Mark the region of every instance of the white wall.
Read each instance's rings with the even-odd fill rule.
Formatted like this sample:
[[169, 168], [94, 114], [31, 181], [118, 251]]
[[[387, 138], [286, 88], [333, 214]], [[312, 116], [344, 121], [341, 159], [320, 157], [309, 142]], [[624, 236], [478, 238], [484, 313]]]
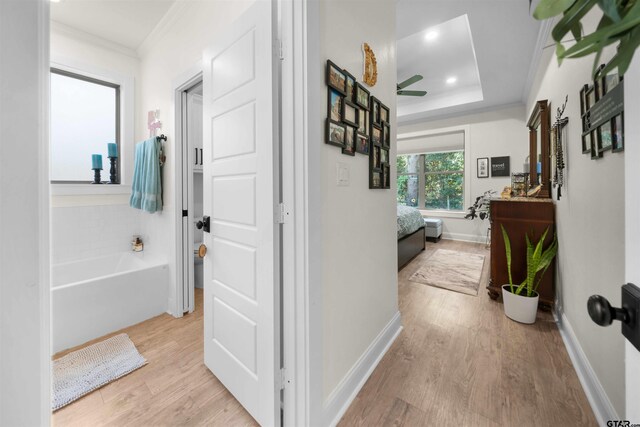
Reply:
[[[133, 135], [133, 129], [137, 116], [135, 106], [139, 101], [140, 64], [134, 53], [110, 43], [53, 23], [50, 39], [52, 64], [83, 74], [97, 77], [118, 79], [126, 83], [121, 94], [124, 105], [122, 112], [123, 135], [120, 152], [122, 184], [117, 186], [95, 186], [87, 184], [54, 184], [51, 202], [51, 259], [54, 264], [131, 250], [130, 244], [133, 235], [140, 235], [146, 241], [143, 227], [145, 214], [128, 206], [131, 179], [133, 172], [133, 148], [136, 142]], [[108, 161], [102, 176], [108, 176]]]
[[43, 72], [48, 66], [48, 1], [0, 1], [0, 134], [2, 138], [0, 145], [0, 426], [27, 426], [48, 425], [50, 412], [49, 385], [49, 332], [47, 328], [49, 315], [49, 271], [48, 152], [47, 148], [48, 130], [48, 73]]
[[145, 249], [169, 263], [171, 280], [170, 307], [175, 306], [176, 290], [176, 227], [175, 174], [176, 168], [174, 90], [178, 79], [196, 66], [201, 66], [203, 48], [213, 43], [217, 34], [226, 29], [244, 11], [251, 5], [251, 1], [226, 1], [222, 2], [177, 2], [169, 11], [167, 15], [170, 19], [162, 23], [162, 31], [155, 33], [154, 39], [145, 41], [141, 55], [140, 103], [138, 107], [138, 115], [146, 119], [136, 122], [136, 140], [142, 140], [148, 138], [149, 133], [146, 122], [147, 111], [160, 110], [159, 119], [163, 125], [161, 132], [169, 138], [164, 144], [167, 161], [163, 169], [163, 212], [146, 216], [142, 222], [143, 234], [146, 238]]
[[[361, 43], [368, 42], [376, 54], [378, 67], [378, 83], [369, 91], [391, 109], [393, 137], [390, 157], [395, 158], [395, 94], [396, 74], [395, 51], [395, 1], [368, 2], [366, 8], [361, 1], [328, 1], [309, 4], [309, 117], [311, 133], [309, 139], [310, 206], [318, 208], [309, 216], [311, 289], [321, 292], [309, 301], [311, 313], [319, 316], [312, 318], [311, 353], [311, 418], [313, 426], [330, 424], [346, 406], [362, 377], [376, 362], [372, 355], [389, 343], [376, 340], [397, 317], [397, 264], [395, 183], [390, 190], [368, 190], [368, 158], [360, 153], [354, 157], [343, 155], [340, 149], [324, 143], [327, 90], [324, 78], [325, 63], [328, 58], [349, 71], [361, 82], [363, 64]], [[336, 166], [339, 162], [348, 165], [350, 176], [350, 186], [340, 187], [336, 186]], [[391, 173], [395, 175], [395, 164], [391, 164]], [[315, 332], [322, 335], [321, 342]], [[314, 310], [321, 303], [322, 309]]]
[[[562, 198], [556, 202], [556, 217], [559, 248], [557, 259], [556, 285], [559, 311], [564, 313], [575, 334], [578, 342], [611, 403], [621, 417], [625, 412], [624, 341], [618, 327], [602, 328], [592, 322], [587, 313], [586, 304], [589, 296], [593, 294], [604, 295], [615, 307], [620, 305], [620, 286], [624, 283], [625, 259], [624, 245], [625, 239], [624, 191], [625, 153], [606, 152], [603, 158], [595, 161], [581, 151], [581, 135], [579, 91], [584, 83], [590, 83], [593, 57], [565, 60], [560, 68], [554, 57], [550, 62], [541, 64], [542, 78], [538, 86], [530, 93], [527, 105], [530, 111], [536, 100], [549, 99], [553, 118], [556, 109], [564, 102], [565, 96], [570, 96], [564, 115], [570, 119], [567, 128], [567, 145], [565, 179]], [[599, 15], [589, 14], [586, 29], [598, 23]], [[637, 85], [638, 75], [628, 75], [626, 84]], [[610, 56], [605, 55], [601, 62], [606, 62]], [[634, 143], [627, 140], [627, 146]]]
[[[477, 158], [488, 157], [510, 156], [510, 164], [511, 172], [522, 172], [524, 162], [528, 154], [529, 146], [528, 131], [526, 124], [527, 113], [524, 105], [516, 105], [489, 111], [444, 119], [407, 124], [402, 124], [398, 129], [398, 135], [423, 131], [436, 131], [440, 129], [456, 127], [467, 127], [468, 131], [464, 148], [469, 151], [469, 162], [465, 178], [470, 180], [470, 194], [465, 194], [465, 207], [469, 207], [474, 202], [476, 197], [482, 195], [485, 191], [494, 190], [499, 194], [505, 186], [511, 185], [510, 177], [477, 178]], [[489, 225], [488, 221], [479, 219], [471, 220], [464, 219], [464, 215], [446, 213], [440, 214], [424, 214], [430, 217], [437, 217], [443, 219], [443, 237], [452, 239], [484, 242], [486, 238], [486, 231]]]

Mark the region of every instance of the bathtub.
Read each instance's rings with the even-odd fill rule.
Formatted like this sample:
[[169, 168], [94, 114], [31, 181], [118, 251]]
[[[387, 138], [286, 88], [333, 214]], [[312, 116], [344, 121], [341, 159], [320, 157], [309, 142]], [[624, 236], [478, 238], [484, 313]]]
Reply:
[[146, 258], [144, 253], [125, 252], [108, 256], [60, 264], [52, 266], [52, 286], [51, 293], [52, 315], [52, 348], [55, 353], [151, 318], [167, 311], [169, 294], [169, 272], [167, 264]]

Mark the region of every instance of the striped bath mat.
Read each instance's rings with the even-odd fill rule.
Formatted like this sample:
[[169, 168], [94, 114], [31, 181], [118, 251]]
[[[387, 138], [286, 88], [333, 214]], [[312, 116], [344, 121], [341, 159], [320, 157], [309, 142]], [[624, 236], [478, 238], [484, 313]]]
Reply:
[[70, 353], [59, 359], [53, 361], [53, 389], [52, 410], [54, 411], [107, 384], [120, 378], [145, 365], [147, 361], [138, 351], [128, 335], [123, 333], [105, 340]]

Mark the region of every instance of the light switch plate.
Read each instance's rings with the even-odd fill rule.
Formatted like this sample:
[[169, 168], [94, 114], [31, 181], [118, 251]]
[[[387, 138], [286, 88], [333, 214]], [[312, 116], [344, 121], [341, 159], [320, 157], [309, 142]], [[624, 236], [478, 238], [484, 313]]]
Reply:
[[622, 333], [640, 352], [640, 288], [630, 283], [622, 286], [622, 308], [628, 311], [630, 318], [628, 322], [622, 322]]
[[336, 168], [337, 186], [350, 186], [350, 173], [349, 166], [345, 163], [339, 162], [336, 164]]

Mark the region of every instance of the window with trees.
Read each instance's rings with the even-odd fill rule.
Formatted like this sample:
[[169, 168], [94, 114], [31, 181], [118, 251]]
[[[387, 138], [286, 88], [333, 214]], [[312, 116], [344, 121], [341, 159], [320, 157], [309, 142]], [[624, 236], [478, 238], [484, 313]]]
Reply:
[[402, 155], [397, 155], [397, 203], [422, 209], [433, 210], [464, 211], [464, 150], [453, 151]]

